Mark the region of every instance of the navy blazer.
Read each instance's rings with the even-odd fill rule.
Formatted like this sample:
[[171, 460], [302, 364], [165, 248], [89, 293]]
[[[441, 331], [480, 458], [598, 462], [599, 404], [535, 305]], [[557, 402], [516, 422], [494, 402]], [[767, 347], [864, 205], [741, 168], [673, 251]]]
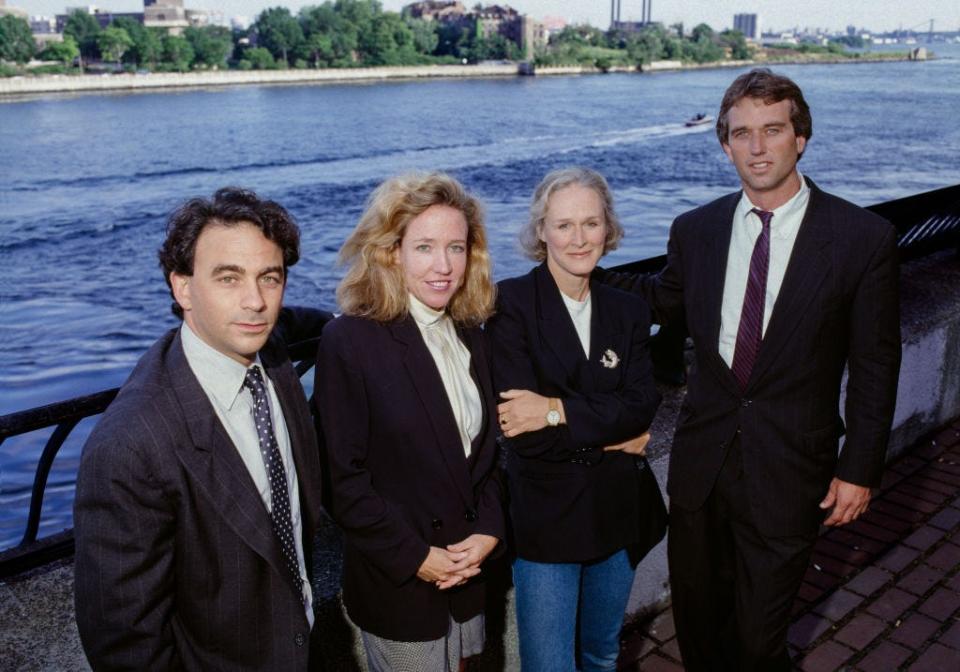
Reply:
[[[771, 536], [814, 533], [825, 512], [818, 508], [833, 476], [863, 486], [878, 486], [895, 405], [901, 351], [895, 228], [880, 217], [823, 191], [808, 179], [810, 198], [747, 388], [743, 391], [718, 351], [723, 289], [733, 218], [742, 192], [733, 193], [678, 217], [670, 230], [667, 266], [659, 275], [630, 280], [634, 289], [647, 297], [662, 322], [684, 318], [695, 345], [695, 360], [688, 377], [687, 394], [680, 411], [672, 449], [668, 483], [671, 505], [694, 511], [704, 504], [723, 462], [726, 448], [735, 437], [741, 441], [744, 478], [749, 492], [753, 517], [761, 531]], [[845, 366], [849, 369], [844, 424], [839, 416], [841, 381]], [[838, 439], [846, 432], [846, 440], [838, 458]]]
[[[144, 355], [85, 443], [79, 470], [74, 511], [76, 548], [75, 589], [77, 623], [85, 652], [93, 670], [280, 670], [308, 670], [311, 637], [301, 597], [293, 588], [267, 510], [246, 467], [185, 358], [177, 328], [167, 333]], [[259, 354], [266, 372], [274, 384], [288, 430], [299, 486], [306, 568], [310, 571], [314, 529], [320, 509], [320, 469], [316, 440], [306, 397], [277, 333]], [[314, 332], [330, 315], [309, 311], [319, 316]], [[291, 318], [291, 309], [284, 309], [282, 319]]]
[[567, 423], [504, 440], [510, 500], [510, 514], [517, 556], [538, 562], [578, 562], [596, 559], [636, 542], [639, 525], [637, 474], [633, 456], [617, 452], [604, 453], [603, 447], [635, 437], [649, 427], [660, 400], [653, 381], [649, 349], [649, 308], [640, 298], [592, 281], [591, 352], [586, 358], [572, 320], [545, 262], [526, 275], [500, 282], [496, 314], [487, 324], [493, 355], [496, 390], [525, 389], [563, 400]]
[[447, 635], [450, 617], [461, 623], [483, 611], [486, 591], [483, 572], [463, 586], [443, 591], [415, 576], [431, 546], [445, 547], [478, 532], [504, 539], [504, 524], [499, 481], [496, 477], [496, 433], [492, 383], [485, 337], [479, 328], [457, 330], [471, 354], [471, 370], [484, 406], [483, 426], [467, 459], [440, 374], [414, 320], [410, 317], [386, 324], [359, 317], [341, 316], [325, 327], [316, 367], [315, 399], [325, 435], [332, 489], [332, 515], [346, 532], [342, 597], [351, 619], [363, 630], [384, 638], [401, 641], [427, 641]]

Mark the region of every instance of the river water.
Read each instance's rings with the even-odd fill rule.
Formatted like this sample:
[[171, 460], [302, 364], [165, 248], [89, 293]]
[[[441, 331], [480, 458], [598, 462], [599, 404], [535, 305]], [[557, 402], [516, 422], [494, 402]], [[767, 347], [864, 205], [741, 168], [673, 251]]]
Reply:
[[[151, 93], [43, 97], [0, 103], [0, 370], [0, 415], [119, 385], [143, 351], [174, 322], [156, 257], [166, 215], [183, 199], [227, 185], [245, 186], [284, 204], [302, 225], [302, 261], [291, 270], [287, 303], [333, 308], [333, 291], [340, 274], [333, 261], [341, 243], [356, 221], [370, 190], [385, 177], [406, 169], [446, 169], [484, 200], [497, 279], [529, 269], [515, 242], [533, 188], [546, 171], [574, 163], [603, 171], [611, 183], [628, 238], [604, 263], [613, 264], [663, 253], [669, 224], [677, 214], [737, 188], [736, 174], [720, 150], [712, 128], [686, 129], [682, 121], [698, 112], [716, 113], [722, 91], [741, 70], [720, 69], [664, 74], [423, 81], [312, 86], [272, 86]], [[814, 135], [799, 167], [826, 189], [864, 206], [960, 182], [960, 122], [960, 46], [936, 46], [943, 59], [922, 63], [780, 66], [803, 88], [813, 111]], [[15, 544], [22, 533], [36, 461], [48, 431], [10, 439], [0, 446], [0, 549]], [[69, 526], [75, 473], [88, 420], [62, 449], [50, 477], [41, 536]]]

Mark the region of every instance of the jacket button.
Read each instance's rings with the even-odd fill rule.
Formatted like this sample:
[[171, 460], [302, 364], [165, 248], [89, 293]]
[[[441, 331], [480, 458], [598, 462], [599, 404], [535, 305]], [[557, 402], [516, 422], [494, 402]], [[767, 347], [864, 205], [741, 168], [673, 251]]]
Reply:
[[294, 641], [297, 647], [301, 647], [305, 644], [306, 638], [302, 633], [297, 633], [294, 638]]
[[442, 528], [443, 524], [443, 520], [439, 519], [436, 518], [431, 521], [431, 525], [433, 529], [438, 529]]
[[478, 516], [475, 510], [471, 509], [467, 509], [465, 513], [465, 519], [469, 522], [474, 522], [477, 520]]

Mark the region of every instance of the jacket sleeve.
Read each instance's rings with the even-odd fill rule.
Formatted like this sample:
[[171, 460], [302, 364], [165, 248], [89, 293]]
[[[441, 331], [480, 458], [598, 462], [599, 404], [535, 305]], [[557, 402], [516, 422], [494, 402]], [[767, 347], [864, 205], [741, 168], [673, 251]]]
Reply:
[[864, 486], [878, 486], [884, 462], [895, 406], [901, 356], [901, 348], [898, 285], [899, 281], [895, 229], [887, 224], [884, 236], [874, 251], [856, 289], [851, 308], [848, 354], [848, 378], [845, 411], [847, 431], [836, 474], [842, 480]]
[[528, 332], [519, 303], [506, 292], [501, 292], [497, 312], [488, 324], [493, 352], [495, 390], [523, 389], [562, 398], [567, 423], [519, 435], [505, 440], [507, 446], [520, 456], [560, 462], [578, 459], [592, 464], [602, 459], [603, 447], [637, 436], [648, 428], [659, 403], [659, 396], [654, 386], [648, 345], [649, 333], [649, 317], [646, 312], [632, 323], [630, 358], [622, 364], [627, 367], [624, 384], [615, 392], [596, 392], [587, 394], [563, 385], [552, 385], [549, 390], [541, 372], [537, 371], [531, 352], [531, 339], [539, 337]]
[[115, 433], [95, 432], [84, 448], [79, 471], [74, 509], [76, 550], [75, 567], [75, 602], [77, 624], [85, 652], [93, 670], [179, 669], [181, 665], [171, 629], [175, 613], [174, 595], [175, 513], [173, 505], [152, 473], [147, 457], [151, 448], [143, 444], [151, 434], [145, 426], [136, 430], [115, 427]]
[[335, 320], [324, 332], [315, 370], [314, 399], [326, 441], [332, 492], [332, 515], [343, 528], [351, 544], [398, 585], [414, 577], [429, 553], [429, 546], [407, 522], [402, 512], [377, 492], [373, 485], [371, 475], [365, 466], [369, 450], [369, 425], [375, 421], [375, 409], [370, 408], [367, 392], [368, 378], [366, 372], [356, 369], [352, 363], [361, 360], [353, 354], [357, 343]]
[[334, 318], [333, 314], [327, 311], [306, 307], [283, 307], [280, 312], [274, 333], [280, 337], [286, 344], [290, 345], [304, 341], [319, 339], [326, 324]]
[[679, 218], [672, 223], [669, 238], [666, 265], [657, 273], [638, 273], [620, 272], [597, 268], [593, 274], [594, 279], [606, 285], [642, 296], [652, 309], [652, 321], [658, 324], [667, 325], [682, 322], [684, 315], [684, 285], [683, 281], [682, 238], [683, 224]]

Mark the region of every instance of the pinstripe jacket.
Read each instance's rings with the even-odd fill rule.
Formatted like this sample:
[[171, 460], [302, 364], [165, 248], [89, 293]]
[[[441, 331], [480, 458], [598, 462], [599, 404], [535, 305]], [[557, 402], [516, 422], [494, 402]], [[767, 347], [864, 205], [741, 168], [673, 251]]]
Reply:
[[[878, 486], [893, 417], [901, 353], [895, 228], [880, 217], [823, 191], [807, 178], [812, 193], [746, 390], [742, 389], [718, 352], [723, 287], [733, 218], [741, 193], [733, 193], [678, 217], [670, 230], [667, 267], [657, 276], [637, 278], [633, 288], [647, 297], [661, 322], [684, 321], [695, 344], [695, 357], [674, 438], [667, 486], [672, 505], [694, 511], [704, 504], [723, 463], [726, 447], [738, 437], [743, 453], [743, 468], [754, 520], [765, 535], [810, 534], [824, 517], [818, 506], [833, 476], [863, 486]], [[841, 381], [845, 366], [849, 369], [844, 422], [839, 418]], [[624, 288], [623, 276], [603, 278]], [[838, 440], [846, 432], [845, 442], [838, 456]]]
[[[272, 532], [268, 514], [248, 472], [184, 357], [178, 329], [165, 334], [143, 357], [84, 445], [74, 510], [76, 546], [75, 587], [77, 621], [84, 649], [94, 670], [307, 670], [311, 638], [302, 603], [287, 578], [279, 545]], [[260, 353], [265, 369], [274, 383], [287, 425], [299, 482], [307, 569], [320, 498], [320, 469], [315, 434], [304, 392], [279, 340], [275, 336]]]

